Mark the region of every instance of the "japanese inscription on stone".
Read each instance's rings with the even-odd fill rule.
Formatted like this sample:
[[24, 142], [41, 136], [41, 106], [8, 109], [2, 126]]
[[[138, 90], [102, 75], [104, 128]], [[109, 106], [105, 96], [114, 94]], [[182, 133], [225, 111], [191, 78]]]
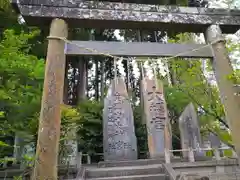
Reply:
[[145, 79], [141, 82], [143, 83], [144, 105], [144, 110], [146, 117], [146, 122], [148, 134], [148, 146], [151, 159], [152, 158], [164, 157], [165, 143], [165, 126], [167, 119], [167, 110], [165, 100], [164, 101], [163, 89], [158, 87], [155, 80]]
[[[194, 149], [194, 153], [195, 157], [198, 157], [203, 155], [203, 152], [199, 149], [202, 147], [200, 131], [200, 127], [199, 127], [197, 115], [194, 107], [192, 103], [190, 103], [185, 109], [181, 115], [179, 119], [179, 127], [180, 131], [181, 143], [182, 149], [186, 149], [190, 148]], [[188, 152], [186, 151], [182, 151], [183, 155], [186, 159], [188, 156]]]
[[137, 148], [133, 116], [132, 108], [128, 99], [127, 93], [124, 81], [118, 77], [111, 85], [109, 89], [108, 95], [105, 100], [104, 107], [104, 160], [132, 160], [137, 159]]

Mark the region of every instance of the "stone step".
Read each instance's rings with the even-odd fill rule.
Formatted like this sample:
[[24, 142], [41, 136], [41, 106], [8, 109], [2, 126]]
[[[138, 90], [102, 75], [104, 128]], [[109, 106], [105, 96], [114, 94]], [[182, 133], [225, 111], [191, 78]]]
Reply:
[[168, 180], [168, 177], [164, 174], [152, 174], [150, 175], [142, 175], [126, 176], [113, 177], [109, 177], [93, 178], [88, 178], [85, 180]]
[[114, 167], [102, 168], [86, 169], [86, 176], [87, 178], [108, 177], [124, 176], [141, 175], [145, 175], [164, 173], [164, 172], [163, 168], [161, 164], [158, 164], [154, 165], [136, 166]]
[[130, 161], [103, 161], [98, 163], [98, 167], [112, 167], [129, 166], [136, 166], [147, 165], [160, 164], [165, 163], [165, 162], [164, 158], [160, 159], [146, 159]]

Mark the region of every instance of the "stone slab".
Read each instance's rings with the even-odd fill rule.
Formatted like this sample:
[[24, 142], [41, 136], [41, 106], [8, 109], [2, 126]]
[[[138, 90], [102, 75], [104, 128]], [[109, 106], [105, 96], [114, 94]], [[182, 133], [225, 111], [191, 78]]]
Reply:
[[141, 166], [148, 165], [161, 164], [165, 162], [165, 159], [163, 158], [161, 159], [145, 159], [130, 161], [110, 161], [106, 162], [106, 161], [99, 162], [98, 167], [113, 167], [130, 166], [138, 166], [143, 165]]
[[146, 119], [146, 123], [148, 135], [148, 145], [149, 153], [151, 158], [157, 158], [164, 157], [165, 153], [165, 146], [167, 143], [170, 147], [169, 142], [166, 142], [166, 140], [165, 135], [169, 133], [167, 133], [165, 128], [168, 117], [166, 103], [164, 98], [163, 89], [162, 85], [158, 85], [156, 80], [155, 79], [151, 80], [146, 78], [142, 81], [143, 87], [142, 92], [143, 90], [144, 97], [144, 111]]
[[[180, 132], [181, 142], [182, 149], [190, 149], [188, 148], [197, 149], [202, 148], [202, 142], [201, 137], [199, 124], [197, 115], [194, 105], [191, 103], [187, 105], [187, 106], [184, 110], [179, 118], [179, 128]], [[199, 151], [194, 151], [195, 157], [198, 156], [203, 156], [204, 152], [203, 153], [200, 149]], [[182, 153], [184, 158], [187, 158], [188, 156], [188, 151], [183, 151]]]
[[152, 174], [150, 175], [143, 175], [127, 176], [111, 177], [94, 178], [90, 178], [86, 180], [166, 180], [166, 175], [164, 174]]
[[180, 162], [172, 163], [172, 167], [175, 169], [176, 168], [187, 168], [198, 167], [200, 168], [206, 166], [206, 167], [213, 166], [233, 166], [238, 165], [238, 163], [237, 159], [226, 159], [222, 160], [212, 160], [196, 162]]
[[104, 146], [104, 161], [123, 160], [137, 160], [137, 141], [136, 139], [134, 123], [132, 107], [128, 98], [128, 94], [126, 88], [125, 81], [121, 78], [117, 78], [113, 80], [108, 91], [108, 93], [104, 101], [103, 120], [103, 132], [104, 138], [103, 142]]
[[89, 178], [106, 177], [125, 176], [140, 175], [151, 174], [155, 174], [164, 173], [161, 163], [157, 165], [153, 165], [139, 166], [133, 166], [117, 167], [103, 168], [87, 169], [86, 172], [86, 177]]
[[104, 28], [127, 29], [143, 29], [166, 30], [171, 30], [177, 32], [193, 32], [197, 33], [204, 32], [209, 25], [214, 24], [218, 24], [221, 28], [223, 32], [233, 34], [240, 28], [240, 10], [211, 9], [188, 7], [164, 6], [127, 3], [116, 3], [93, 1], [64, 0], [58, 1], [45, 0], [41, 1], [37, 0], [12, 0], [12, 4], [16, 11], [21, 14], [28, 25], [40, 26], [49, 25], [53, 18], [62, 18], [68, 21], [69, 26], [87, 28]]

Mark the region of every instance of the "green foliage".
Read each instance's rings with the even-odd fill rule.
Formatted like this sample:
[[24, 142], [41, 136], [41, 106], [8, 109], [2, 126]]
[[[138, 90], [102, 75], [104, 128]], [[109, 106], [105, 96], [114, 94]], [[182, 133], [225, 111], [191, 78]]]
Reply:
[[2, 141], [0, 141], [0, 147], [8, 147], [9, 145]]
[[140, 106], [135, 106], [133, 107], [133, 111], [135, 126], [135, 131], [137, 139], [138, 152], [138, 156], [142, 158], [147, 158], [146, 155], [148, 151], [147, 136], [147, 132], [146, 125], [142, 123], [143, 119], [142, 118], [142, 110]]
[[78, 134], [80, 149], [83, 152], [93, 153], [97, 153], [102, 152], [103, 146], [102, 141], [103, 135], [102, 128], [103, 130], [102, 121], [103, 117], [102, 116], [103, 108], [103, 104], [97, 101], [85, 101], [80, 104], [78, 108], [77, 108], [80, 115], [80, 119], [77, 123], [78, 129]]
[[14, 180], [23, 180], [23, 177], [21, 176], [14, 176]]
[[36, 134], [37, 123], [38, 121], [37, 115], [40, 110], [40, 104], [44, 73], [44, 62], [36, 57], [28, 54], [31, 47], [28, 43], [28, 40], [35, 37], [39, 32], [35, 31], [28, 33], [23, 33], [17, 34], [12, 30], [6, 30], [3, 35], [4, 35], [2, 40], [0, 43], [0, 101], [0, 108], [1, 114], [0, 118], [1, 122], [0, 127], [0, 136], [9, 136], [13, 135], [16, 131], [23, 131], [27, 132], [32, 135]]
[[[171, 73], [173, 80], [173, 87], [165, 87], [165, 94], [167, 101], [172, 120], [177, 120], [179, 116], [184, 109], [187, 104], [191, 102], [195, 105], [196, 109], [200, 110], [199, 114], [201, 126], [202, 134], [205, 135], [208, 131], [213, 132], [219, 136], [222, 141], [229, 145], [232, 145], [231, 134], [225, 130], [229, 128], [224, 118], [224, 109], [220, 97], [218, 90], [215, 86], [209, 84], [204, 74], [201, 66], [203, 61], [199, 60], [194, 60], [188, 61], [176, 58], [169, 62]], [[176, 38], [170, 40], [170, 42], [182, 42], [191, 41], [191, 35], [186, 33], [177, 35]], [[235, 71], [235, 72], [227, 77], [225, 77], [237, 84], [239, 83], [239, 71]], [[239, 46], [233, 45], [229, 46], [231, 51], [234, 49], [239, 48]], [[207, 62], [208, 70], [212, 70], [210, 62]], [[222, 129], [221, 126], [225, 126], [225, 129]]]

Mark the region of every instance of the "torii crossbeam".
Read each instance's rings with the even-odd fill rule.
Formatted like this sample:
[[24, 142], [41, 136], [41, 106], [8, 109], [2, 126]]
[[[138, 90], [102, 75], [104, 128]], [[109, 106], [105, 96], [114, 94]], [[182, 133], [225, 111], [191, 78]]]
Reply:
[[12, 3], [16, 10], [21, 13], [28, 25], [35, 25], [39, 26], [44, 25], [49, 25], [53, 18], [58, 18], [67, 19], [68, 25], [71, 26], [85, 28], [117, 28], [122, 29], [126, 28], [129, 29], [133, 28], [140, 29], [144, 29], [167, 30], [177, 32], [192, 32], [199, 33], [204, 32], [209, 25], [214, 24], [219, 24], [224, 34], [225, 33], [235, 33], [240, 27], [240, 10], [213, 9], [203, 8], [186, 7], [168, 6], [150, 5], [142, 4], [120, 3], [92, 1], [70, 0], [59, 0], [55, 1], [49, 0], [12, 0]]

